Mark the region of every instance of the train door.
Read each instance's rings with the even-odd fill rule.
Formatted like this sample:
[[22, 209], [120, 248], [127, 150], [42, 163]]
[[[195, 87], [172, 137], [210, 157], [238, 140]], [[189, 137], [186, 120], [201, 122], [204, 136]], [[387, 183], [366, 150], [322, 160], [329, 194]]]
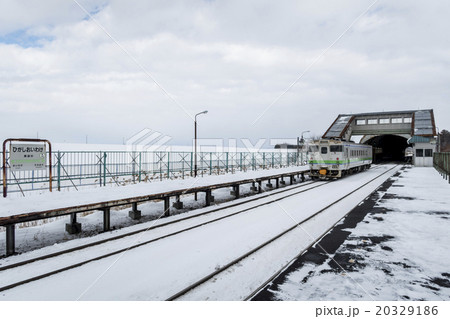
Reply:
[[347, 170], [348, 168], [349, 162], [350, 164], [350, 159], [349, 155], [350, 155], [349, 147], [347, 145], [345, 148], [345, 166], [344, 164], [343, 169]]

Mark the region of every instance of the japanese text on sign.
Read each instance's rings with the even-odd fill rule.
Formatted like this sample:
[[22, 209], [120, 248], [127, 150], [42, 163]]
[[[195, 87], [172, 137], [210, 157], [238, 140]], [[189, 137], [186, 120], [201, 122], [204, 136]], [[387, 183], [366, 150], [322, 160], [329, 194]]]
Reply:
[[16, 171], [33, 170], [38, 170], [45, 169], [46, 159], [46, 149], [45, 145], [33, 144], [14, 144], [10, 143], [10, 165], [11, 169]]

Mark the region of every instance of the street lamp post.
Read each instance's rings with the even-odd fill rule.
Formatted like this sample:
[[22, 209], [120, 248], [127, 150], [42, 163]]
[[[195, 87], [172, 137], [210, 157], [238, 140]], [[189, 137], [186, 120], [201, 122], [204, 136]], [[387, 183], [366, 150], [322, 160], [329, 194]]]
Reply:
[[206, 110], [201, 112], [200, 112], [195, 115], [194, 124], [194, 144], [195, 142], [194, 151], [194, 162], [195, 160], [194, 169], [194, 177], [197, 177], [197, 116], [202, 114], [206, 114], [209, 112]]
[[[297, 160], [298, 162], [300, 151], [300, 142], [302, 145], [302, 149], [303, 147], [304, 142], [303, 135], [305, 133], [311, 132], [309, 130], [307, 131], [303, 131], [301, 134], [301, 140], [298, 136], [297, 139]], [[301, 161], [300, 163], [302, 166], [303, 162], [303, 153], [301, 153]]]

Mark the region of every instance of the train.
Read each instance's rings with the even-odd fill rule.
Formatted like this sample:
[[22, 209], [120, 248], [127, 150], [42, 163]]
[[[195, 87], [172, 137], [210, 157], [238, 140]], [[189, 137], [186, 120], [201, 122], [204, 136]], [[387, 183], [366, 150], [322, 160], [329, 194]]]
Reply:
[[411, 164], [412, 162], [413, 157], [414, 155], [413, 148], [411, 147], [407, 147], [404, 152], [405, 160], [405, 161], [407, 164]]
[[405, 157], [413, 157], [414, 154], [413, 149], [412, 147], [407, 147], [405, 150]]
[[369, 169], [373, 160], [373, 151], [372, 146], [363, 144], [339, 140], [327, 139], [321, 139], [310, 144], [308, 148], [308, 154], [310, 169], [310, 177], [314, 179], [336, 179], [357, 172]]

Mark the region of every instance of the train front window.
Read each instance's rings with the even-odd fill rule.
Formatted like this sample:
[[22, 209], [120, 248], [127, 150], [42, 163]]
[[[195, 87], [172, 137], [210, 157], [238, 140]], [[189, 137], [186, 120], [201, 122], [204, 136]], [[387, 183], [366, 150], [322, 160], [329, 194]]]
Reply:
[[342, 145], [331, 145], [330, 148], [330, 152], [342, 152], [343, 150], [343, 149]]
[[321, 147], [321, 154], [327, 154], [328, 152], [328, 148], [326, 147]]

